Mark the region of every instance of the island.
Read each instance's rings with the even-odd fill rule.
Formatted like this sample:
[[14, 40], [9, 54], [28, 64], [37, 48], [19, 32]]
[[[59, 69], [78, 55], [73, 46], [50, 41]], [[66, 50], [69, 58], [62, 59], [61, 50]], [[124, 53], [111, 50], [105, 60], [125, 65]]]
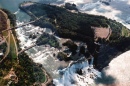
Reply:
[[[69, 55], [69, 59], [67, 58], [67, 61], [70, 60], [76, 60], [75, 54], [76, 50], [72, 50], [75, 49], [79, 49], [77, 51], [80, 51], [79, 55], [82, 55], [86, 57], [86, 59], [91, 59], [91, 57], [94, 57], [94, 66], [99, 70], [101, 70], [108, 65], [110, 61], [118, 55], [130, 49], [130, 44], [129, 46], [130, 40], [130, 30], [126, 27], [124, 26], [120, 23], [114, 20], [106, 18], [107, 17], [102, 16], [92, 15], [84, 13], [79, 12], [78, 10], [73, 9], [76, 5], [72, 4], [72, 5], [68, 3], [64, 6], [58, 6], [47, 4], [43, 4], [35, 2], [24, 2], [19, 5], [19, 8], [31, 16], [31, 20], [34, 20], [38, 18], [42, 18], [37, 22], [34, 22], [33, 25], [44, 27], [49, 26], [55, 34], [53, 34], [62, 38], [69, 39], [73, 42], [66, 42], [70, 44], [63, 43], [63, 46], [67, 46], [69, 51], [73, 53]], [[64, 58], [68, 57], [66, 55], [64, 52], [59, 52], [58, 58], [59, 57], [63, 57]], [[81, 45], [77, 44], [77, 48], [76, 47], [72, 48], [74, 44], [73, 43], [77, 42], [77, 41], [84, 44]], [[65, 7], [69, 5], [69, 9]]]
[[[30, 47], [29, 48], [31, 48], [35, 46], [39, 46], [43, 45], [45, 46], [54, 47], [54, 50], [59, 52], [57, 53], [52, 53], [53, 55], [52, 56], [57, 58], [60, 61], [69, 62], [73, 61], [74, 62], [67, 67], [71, 68], [73, 64], [82, 62], [83, 64], [87, 64], [81, 60], [88, 61], [88, 64], [92, 64], [93, 59], [94, 60], [94, 64], [93, 65], [94, 69], [96, 69], [100, 71], [110, 63], [110, 61], [118, 55], [130, 49], [130, 30], [117, 21], [110, 19], [107, 18], [103, 16], [92, 15], [84, 13], [81, 12], [77, 9], [75, 4], [66, 3], [65, 5], [59, 6], [34, 2], [28, 1], [30, 2], [24, 2], [19, 5], [19, 8], [24, 12], [28, 14], [31, 18], [30, 22], [35, 26], [38, 26], [42, 28], [51, 28], [52, 33], [48, 33], [44, 32], [37, 38], [37, 34], [29, 34], [29, 39], [36, 39], [36, 43]], [[14, 29], [16, 29], [17, 28], [16, 23], [16, 16], [7, 10], [5, 9], [0, 8], [0, 82], [1, 86], [41, 86], [55, 86], [51, 77], [44, 68], [42, 64], [36, 63], [28, 56], [25, 52], [28, 48], [22, 49], [24, 50], [21, 49], [19, 44], [20, 40], [17, 39], [17, 35]], [[79, 69], [71, 72], [75, 72], [79, 75], [83, 75], [82, 68], [81, 66]], [[88, 71], [92, 70], [89, 67], [87, 71]], [[60, 42], [59, 39], [63, 39]], [[74, 84], [74, 81], [70, 82]], [[70, 70], [68, 69], [66, 68], [66, 70]], [[84, 57], [83, 59], [81, 58]]]

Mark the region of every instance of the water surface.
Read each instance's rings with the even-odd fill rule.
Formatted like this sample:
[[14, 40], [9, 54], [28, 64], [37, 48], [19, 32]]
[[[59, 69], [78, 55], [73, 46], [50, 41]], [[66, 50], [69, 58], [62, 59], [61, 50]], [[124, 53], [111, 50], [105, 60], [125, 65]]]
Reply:
[[[29, 21], [30, 19], [30, 17], [26, 14], [21, 11], [20, 11], [19, 7], [20, 6], [18, 5], [24, 1], [30, 1], [30, 0], [0, 0], [0, 7], [8, 10], [12, 12], [12, 13], [16, 13], [17, 20], [22, 21]], [[36, 2], [40, 0], [32, 0], [31, 1], [35, 1]]]

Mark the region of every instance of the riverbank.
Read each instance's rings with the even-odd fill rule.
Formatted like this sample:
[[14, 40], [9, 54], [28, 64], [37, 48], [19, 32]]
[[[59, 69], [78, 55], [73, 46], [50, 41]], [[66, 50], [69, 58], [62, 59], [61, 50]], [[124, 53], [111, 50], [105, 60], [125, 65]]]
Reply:
[[[1, 13], [3, 13], [3, 16], [0, 16], [1, 17], [3, 17], [4, 18], [3, 21], [7, 21], [2, 25], [6, 25], [6, 28], [5, 28], [1, 30], [1, 34], [3, 37], [4, 38], [5, 38], [7, 46], [8, 44], [6, 51], [6, 52], [1, 61], [0, 60], [0, 64], [4, 65], [2, 64], [6, 62], [4, 61], [8, 59], [9, 61], [8, 57], [9, 55], [12, 57], [9, 57], [13, 60], [15, 60], [11, 62], [15, 62], [15, 61], [17, 57], [17, 50], [16, 52], [17, 49], [16, 42], [14, 38], [14, 34], [13, 36], [12, 31], [9, 31], [3, 32], [4, 29], [8, 29], [11, 28], [11, 23], [9, 18], [5, 11], [1, 10]], [[14, 75], [15, 79], [14, 77], [13, 79], [16, 84], [18, 82], [17, 78], [18, 80], [17, 76], [13, 70], [14, 73], [9, 75], [11, 76], [7, 78], [4, 78], [5, 75], [7, 74], [8, 77], [8, 70], [1, 69], [3, 70], [0, 70], [5, 72], [6, 73], [1, 75], [4, 75], [0, 77], [4, 77], [0, 80], [2, 81], [0, 81], [2, 85], [6, 84], [4, 82], [9, 79], [13, 80], [12, 79], [12, 78], [10, 77]], [[6, 65], [8, 66], [7, 62]], [[11, 49], [12, 51], [13, 52], [10, 51]], [[2, 66], [1, 68], [3, 68]], [[5, 18], [4, 17], [5, 15]], [[17, 65], [17, 62], [16, 63]]]
[[[89, 55], [85, 57], [89, 57], [91, 53], [95, 58], [94, 64], [96, 68], [100, 69], [100, 70], [105, 66], [107, 66], [112, 58], [114, 58], [114, 57], [122, 52], [122, 53], [130, 49], [128, 41], [129, 43], [130, 41], [130, 30], [124, 26], [120, 23], [114, 20], [109, 19], [103, 16], [99, 16], [87, 14], [79, 12], [80, 13], [74, 13], [70, 12], [62, 6], [63, 7], [61, 7], [54, 5], [29, 2], [24, 3], [24, 2], [20, 5], [20, 9], [24, 10], [27, 14], [30, 13], [34, 15], [35, 16], [32, 16], [30, 15], [32, 19], [33, 19], [46, 15], [48, 19], [49, 20], [45, 22], [50, 22], [54, 28], [53, 28], [56, 32], [55, 34], [63, 38], [68, 38], [72, 40], [76, 40], [85, 42], [87, 46], [87, 50], [88, 50], [90, 54], [87, 53], [87, 52], [84, 54]], [[36, 22], [41, 26], [45, 27], [44, 26], [44, 23], [40, 21]], [[100, 30], [105, 31], [105, 33], [100, 33], [100, 36], [99, 34]], [[28, 4], [31, 3], [31, 5], [27, 6], [25, 5]], [[92, 27], [96, 27], [95, 30], [93, 29], [92, 28]], [[107, 54], [107, 58], [105, 57], [106, 53]], [[116, 52], [114, 54], [114, 51], [118, 51]], [[36, 25], [35, 23], [32, 25]], [[102, 62], [99, 61], [102, 60]], [[94, 39], [96, 38], [97, 40]], [[105, 59], [103, 59], [104, 57]], [[108, 29], [105, 29], [106, 28]], [[123, 47], [120, 47], [121, 46]], [[98, 59], [99, 58], [101, 59]]]
[[[18, 54], [18, 50], [20, 49], [17, 37], [16, 38], [17, 34], [16, 36], [14, 29], [13, 31], [9, 30], [10, 31], [6, 30], [8, 31], [2, 31], [2, 36], [6, 38], [6, 41], [7, 45], [8, 45], [6, 50], [7, 50], [6, 54], [4, 55], [2, 60], [0, 64], [1, 64], [0, 67], [0, 82], [2, 86], [9, 85], [24, 85], [22, 86], [29, 85], [27, 86], [32, 85], [36, 82], [40, 82], [43, 83], [46, 79], [46, 77], [43, 72], [41, 68], [37, 67], [39, 66], [37, 65], [24, 53], [23, 53], [19, 55]], [[4, 12], [4, 13], [6, 17], [6, 18], [2, 20], [5, 21], [6, 21], [7, 28], [4, 29], [9, 29], [13, 27], [15, 27], [15, 19], [14, 15], [9, 12], [9, 11], [4, 9], [2, 12]], [[41, 79], [37, 81], [36, 76], [40, 76], [39, 79]], [[0, 16], [0, 17], [5, 18], [1, 16]], [[34, 71], [37, 70], [39, 71]]]
[[[59, 36], [65, 38], [70, 38], [71, 40], [75, 40], [84, 41], [87, 45], [87, 51], [89, 52], [89, 56], [87, 52], [86, 54], [85, 48], [84, 51], [87, 59], [90, 55], [94, 55], [92, 56], [95, 57], [94, 62], [94, 67], [95, 67], [100, 70], [101, 70], [109, 64], [112, 60], [114, 58], [119, 54], [124, 52], [125, 51], [130, 49], [129, 45], [130, 37], [130, 31], [124, 26], [120, 23], [116, 22], [115, 20], [107, 19], [106, 17], [100, 16], [91, 15], [83, 13], [72, 13], [62, 7], [60, 7], [48, 4], [35, 4], [35, 3], [28, 6], [25, 5], [26, 7], [23, 6], [22, 9], [26, 10], [37, 17], [39, 17], [45, 15], [44, 12], [50, 19], [49, 23], [50, 22], [56, 27], [55, 29], [58, 33]], [[106, 27], [106, 34], [102, 33], [101, 35], [99, 34], [98, 33], [100, 30], [104, 30], [103, 26], [104, 27]], [[98, 27], [99, 30], [95, 30], [97, 33], [93, 33], [92, 29], [91, 27], [93, 26]], [[96, 35], [99, 39], [98, 41], [94, 41], [94, 35]], [[66, 75], [62, 77], [68, 77], [69, 74], [64, 74]], [[40, 59], [42, 58], [40, 58], [36, 60], [40, 62], [41, 62]], [[72, 66], [75, 65], [74, 63]], [[125, 45], [123, 44], [124, 42], [125, 44]], [[65, 83], [65, 81], [62, 82]], [[87, 25], [88, 27], [85, 26]], [[111, 27], [108, 27], [109, 26]], [[120, 47], [121, 46], [123, 47]]]
[[[69, 62], [59, 61], [56, 56], [53, 56], [54, 54], [57, 55], [57, 53], [60, 51], [56, 48], [52, 47], [47, 44], [43, 44], [45, 45], [41, 45], [39, 46], [37, 45], [30, 49], [26, 51], [25, 51], [34, 62], [37, 63], [42, 64], [42, 65], [46, 71], [48, 73], [49, 73], [52, 78], [57, 77], [59, 77], [58, 70], [61, 66], [61, 68], [67, 67]], [[20, 41], [20, 46], [22, 49], [26, 49], [25, 48], [30, 46], [31, 45], [35, 44], [35, 43], [38, 38], [39, 37], [44, 33], [48, 33], [46, 34], [50, 35], [48, 34], [53, 32], [48, 28], [43, 28], [29, 24], [30, 25], [25, 26], [21, 28], [19, 28], [15, 31], [17, 31], [17, 36]], [[34, 38], [30, 38], [30, 35], [34, 35], [37, 37], [33, 39]], [[18, 25], [22, 23], [20, 22], [19, 22]]]

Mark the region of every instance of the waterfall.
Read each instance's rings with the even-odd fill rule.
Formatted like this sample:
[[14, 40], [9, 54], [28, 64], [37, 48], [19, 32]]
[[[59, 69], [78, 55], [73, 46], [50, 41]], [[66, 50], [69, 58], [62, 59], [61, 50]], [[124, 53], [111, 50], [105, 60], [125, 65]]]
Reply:
[[90, 66], [93, 65], [94, 57], [91, 58]]
[[[101, 77], [101, 73], [95, 69], [93, 68], [93, 64], [94, 58], [93, 56], [89, 65], [88, 60], [85, 60], [85, 59], [81, 61], [78, 61], [74, 63], [71, 63], [72, 65], [68, 67], [58, 71], [62, 74], [63, 74], [60, 78], [56, 79], [53, 79], [53, 83], [57, 86], [89, 86], [93, 84], [95, 79], [98, 77]], [[77, 73], [78, 70], [81, 70], [82, 72], [81, 74]]]

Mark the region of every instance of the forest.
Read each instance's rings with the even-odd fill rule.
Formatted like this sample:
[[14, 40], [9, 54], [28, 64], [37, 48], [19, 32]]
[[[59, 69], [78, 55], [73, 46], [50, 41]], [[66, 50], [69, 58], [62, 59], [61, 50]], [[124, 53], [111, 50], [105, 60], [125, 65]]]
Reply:
[[[11, 79], [4, 79], [4, 77], [8, 75], [12, 68], [15, 73], [18, 79], [18, 82], [16, 83], [12, 81], [13, 82], [9, 85], [12, 86], [29, 86], [33, 85], [37, 80], [38, 82], [37, 76], [41, 76], [38, 78], [40, 79], [39, 82], [44, 82], [46, 78], [41, 68], [35, 63], [31, 60], [27, 54], [23, 52], [24, 53], [19, 54], [17, 58], [15, 58], [12, 56], [12, 52], [10, 52], [9, 53], [5, 58], [0, 64], [0, 82], [1, 86], [6, 86]], [[0, 9], [3, 11], [7, 14], [9, 19], [10, 19], [11, 22], [10, 22], [11, 27], [15, 27], [16, 25], [16, 16], [9, 11], [5, 9]], [[22, 50], [21, 49], [19, 45], [19, 41], [16, 36], [15, 30], [12, 31], [18, 46], [18, 50]], [[6, 49], [4, 49], [8, 46], [5, 44], [4, 44], [0, 46], [0, 50], [3, 50], [4, 53]], [[2, 24], [1, 22], [0, 24]], [[11, 49], [9, 50], [11, 51]], [[5, 20], [6, 22], [6, 19]]]
[[52, 47], [58, 48], [59, 46], [59, 44], [57, 40], [53, 35], [49, 35], [48, 33], [44, 33], [37, 39], [36, 43], [38, 46], [47, 44], [51, 46]]
[[[101, 49], [101, 46], [106, 47], [109, 46], [107, 50], [111, 49], [113, 50], [109, 53], [103, 48], [102, 50], [105, 51], [104, 54], [107, 53], [110, 55], [107, 57], [111, 59], [120, 53], [126, 51], [130, 49], [130, 44], [129, 46], [130, 40], [130, 30], [126, 27], [120, 23], [114, 20], [106, 18], [107, 17], [101, 16], [93, 15], [85, 13], [82, 13], [78, 11], [74, 12], [69, 11], [72, 10], [74, 10], [75, 6], [75, 5], [71, 4], [73, 5], [67, 3], [65, 6], [57, 6], [48, 4], [34, 3], [32, 4], [34, 5], [24, 7], [20, 5], [20, 9], [30, 15], [32, 20], [36, 18], [28, 13], [30, 12], [34, 14], [34, 15], [38, 17], [44, 16], [48, 19], [46, 20], [44, 18], [33, 24], [36, 25], [40, 26], [44, 28], [45, 26], [45, 20], [47, 24], [53, 25], [51, 29], [56, 33], [54, 34], [60, 37], [67, 38], [68, 38], [74, 41], [80, 41], [86, 43], [88, 51], [88, 53], [85, 53], [88, 58], [90, 54], [94, 56], [95, 58], [95, 64], [97, 64], [97, 62], [96, 62], [100, 56], [102, 57], [98, 60], [100, 60], [104, 58], [104, 56], [103, 57], [100, 49]], [[106, 28], [110, 28], [112, 31], [108, 40], [99, 38], [98, 40], [95, 40], [95, 33], [92, 27]], [[107, 60], [103, 60], [105, 64], [109, 62], [108, 59]], [[81, 53], [84, 53], [84, 48], [81, 48]], [[114, 54], [110, 53], [113, 51], [117, 51], [115, 55], [115, 52]], [[66, 56], [62, 54], [61, 52], [59, 56], [63, 55], [64, 58]], [[98, 64], [103, 65], [100, 61]], [[98, 43], [102, 46], [95, 44]], [[72, 45], [71, 47], [73, 47]]]

